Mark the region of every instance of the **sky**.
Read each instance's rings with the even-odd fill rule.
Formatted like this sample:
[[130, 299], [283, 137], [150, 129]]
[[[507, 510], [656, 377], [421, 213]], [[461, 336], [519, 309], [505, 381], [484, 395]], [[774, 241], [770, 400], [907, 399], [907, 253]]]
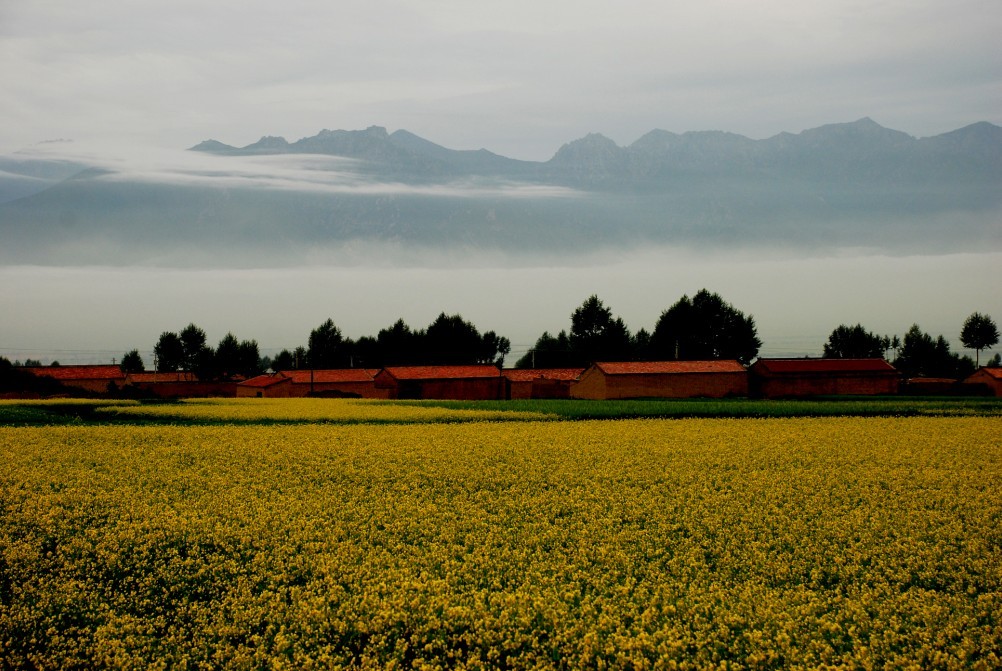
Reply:
[[[704, 0], [699, 2], [565, 0], [476, 3], [458, 0], [272, 1], [0, 0], [0, 156], [60, 138], [106, 153], [94, 162], [127, 160], [134, 171], [182, 176], [176, 152], [210, 138], [240, 147], [272, 134], [293, 141], [325, 129], [400, 128], [452, 149], [484, 148], [515, 159], [547, 160], [565, 143], [597, 131], [626, 146], [650, 130], [726, 130], [757, 139], [866, 117], [917, 137], [933, 136], [983, 120], [1002, 126], [1002, 4], [995, 0], [830, 0], [825, 2]], [[766, 355], [817, 354], [832, 327], [858, 321], [876, 332], [902, 334], [913, 322], [956, 343], [961, 320], [976, 309], [1002, 319], [1002, 301], [994, 287], [998, 252], [978, 256], [789, 258], [657, 256], [521, 269], [492, 266], [459, 269], [326, 267], [266, 270], [0, 267], [0, 356], [104, 362], [133, 347], [149, 351], [160, 332], [197, 322], [216, 342], [230, 329], [240, 338], [256, 338], [266, 352], [305, 343], [309, 330], [331, 316], [351, 338], [371, 334], [402, 316], [413, 327], [425, 327], [440, 311], [459, 312], [482, 328], [510, 337], [518, 353], [544, 330], [568, 328], [570, 311], [595, 292], [634, 329], [651, 328], [663, 308], [705, 286], [756, 317]], [[301, 177], [283, 169], [274, 158], [270, 178]]]
[[483, 148], [514, 158], [545, 161], [564, 143], [597, 131], [625, 146], [655, 127], [671, 131], [726, 130], [757, 139], [870, 116], [882, 125], [924, 138], [980, 121], [1002, 124], [1002, 51], [996, 45], [1002, 26], [1002, 5], [994, 0], [915, 0], [799, 2], [794, 0], [671, 2], [648, 0], [566, 0], [472, 3], [459, 0], [370, 0], [365, 3], [237, 0], [154, 2], [143, 0], [0, 0], [0, 155], [55, 138], [181, 149], [210, 138], [241, 147], [265, 135], [281, 135], [292, 141], [325, 129], [402, 128], [455, 150]]

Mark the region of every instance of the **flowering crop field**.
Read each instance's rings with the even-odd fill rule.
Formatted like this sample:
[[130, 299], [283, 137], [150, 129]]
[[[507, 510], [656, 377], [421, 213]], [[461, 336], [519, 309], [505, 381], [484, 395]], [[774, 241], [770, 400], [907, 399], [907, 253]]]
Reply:
[[1002, 417], [910, 417], [891, 418], [722, 419], [374, 424], [235, 424], [226, 426], [108, 425], [0, 427], [0, 668], [289, 668], [552, 668], [711, 669], [835, 668], [1002, 669]]

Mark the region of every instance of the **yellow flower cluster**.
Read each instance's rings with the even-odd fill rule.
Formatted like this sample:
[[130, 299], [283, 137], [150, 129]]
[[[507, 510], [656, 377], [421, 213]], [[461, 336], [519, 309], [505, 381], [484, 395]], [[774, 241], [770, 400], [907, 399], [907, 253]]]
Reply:
[[452, 409], [430, 405], [392, 403], [368, 399], [322, 399], [318, 398], [266, 399], [249, 398], [243, 399], [220, 398], [216, 399], [187, 399], [176, 403], [139, 405], [135, 403], [109, 404], [97, 408], [96, 416], [123, 419], [134, 417], [154, 418], [185, 422], [198, 422], [203, 421], [245, 423], [276, 422], [392, 423], [494, 421], [546, 419], [551, 417], [543, 413], [523, 412], [504, 409], [496, 410], [480, 410]]
[[97, 426], [0, 428], [0, 668], [174, 668], [759, 669], [792, 668], [998, 669], [1002, 665], [1002, 418], [945, 418], [698, 420], [243, 426]]

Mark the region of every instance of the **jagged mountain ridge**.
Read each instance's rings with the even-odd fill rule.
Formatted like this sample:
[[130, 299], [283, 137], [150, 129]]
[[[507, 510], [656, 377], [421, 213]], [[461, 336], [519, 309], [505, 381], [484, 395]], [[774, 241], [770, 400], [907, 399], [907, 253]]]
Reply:
[[781, 178], [790, 172], [797, 178], [852, 178], [856, 183], [891, 182], [903, 179], [942, 180], [992, 180], [1002, 175], [1002, 128], [983, 121], [942, 135], [922, 139], [881, 126], [868, 117], [854, 122], [827, 125], [794, 134], [785, 132], [764, 140], [753, 140], [741, 135], [719, 131], [694, 131], [678, 134], [656, 128], [624, 148], [601, 134], [593, 133], [563, 145], [548, 162], [517, 161], [482, 149], [474, 151], [451, 150], [401, 129], [391, 134], [375, 125], [363, 131], [323, 130], [317, 135], [289, 143], [285, 139], [267, 136], [241, 149], [210, 140], [190, 148], [195, 151], [231, 155], [318, 153], [358, 159], [398, 173], [410, 173], [417, 177], [457, 175], [503, 176], [594, 188], [640, 187], [647, 189], [658, 186], [671, 177], [714, 174]]
[[[519, 161], [484, 150], [454, 151], [403, 130], [327, 131], [293, 142], [271, 135], [240, 149], [212, 140], [193, 146], [196, 170], [159, 178], [55, 160], [32, 162], [16, 156], [0, 158], [0, 263], [208, 265], [254, 267], [324, 261], [344, 251], [366, 260], [375, 246], [391, 247], [413, 262], [421, 262], [426, 250], [486, 251], [492, 254], [549, 256], [661, 246], [696, 248], [780, 248], [814, 252], [860, 247], [892, 254], [1002, 249], [1002, 128], [983, 122], [922, 140], [864, 119], [760, 140], [720, 131], [676, 133], [654, 129], [626, 147], [596, 133], [565, 144], [547, 162]], [[297, 172], [269, 183], [269, 167]], [[316, 155], [342, 158], [316, 162]]]

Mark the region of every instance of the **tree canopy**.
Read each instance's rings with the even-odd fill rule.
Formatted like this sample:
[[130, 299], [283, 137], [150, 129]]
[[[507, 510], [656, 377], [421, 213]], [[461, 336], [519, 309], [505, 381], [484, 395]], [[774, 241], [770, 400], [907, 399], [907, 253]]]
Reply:
[[596, 295], [592, 295], [572, 313], [569, 340], [573, 360], [577, 365], [586, 366], [599, 360], [614, 361], [632, 358], [630, 332], [622, 319], [618, 317], [614, 319], [611, 311]]
[[141, 372], [145, 370], [144, 362], [138, 350], [139, 349], [134, 349], [123, 355], [120, 367], [123, 373], [128, 373]]
[[860, 324], [851, 327], [843, 324], [833, 330], [824, 346], [823, 357], [847, 359], [860, 358], [883, 358], [886, 351], [891, 345], [891, 340], [885, 336], [880, 336], [868, 331]]
[[745, 315], [715, 293], [702, 289], [690, 299], [685, 295], [661, 315], [651, 336], [650, 349], [658, 358], [666, 360], [696, 360], [735, 359], [746, 365], [756, 357], [762, 344], [758, 336], [753, 317]]
[[960, 338], [964, 347], [976, 350], [975, 364], [979, 363], [980, 351], [995, 346], [999, 341], [999, 331], [994, 321], [989, 316], [975, 312], [966, 319], [963, 325]]
[[949, 344], [942, 335], [934, 339], [930, 334], [923, 332], [917, 324], [913, 324], [903, 338], [901, 349], [895, 361], [895, 367], [907, 377], [937, 377], [959, 379], [971, 374], [975, 368], [973, 360], [951, 352]]

